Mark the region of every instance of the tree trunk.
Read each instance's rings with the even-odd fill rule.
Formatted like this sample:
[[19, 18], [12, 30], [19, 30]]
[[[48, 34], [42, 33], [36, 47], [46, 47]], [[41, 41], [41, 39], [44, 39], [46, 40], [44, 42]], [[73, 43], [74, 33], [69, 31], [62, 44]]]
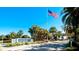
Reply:
[[74, 28], [74, 39], [73, 46], [77, 47], [78, 49], [77, 38], [77, 34], [76, 30], [78, 27], [78, 20], [76, 16], [75, 19], [74, 23], [75, 21], [74, 25], [75, 23]]

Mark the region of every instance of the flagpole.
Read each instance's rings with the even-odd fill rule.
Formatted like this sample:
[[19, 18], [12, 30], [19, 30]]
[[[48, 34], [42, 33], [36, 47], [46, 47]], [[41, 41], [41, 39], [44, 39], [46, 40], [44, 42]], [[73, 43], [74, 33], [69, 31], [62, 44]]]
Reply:
[[[48, 7], [47, 10], [47, 23], [46, 23], [48, 26]], [[47, 42], [48, 40], [48, 33], [47, 35]]]

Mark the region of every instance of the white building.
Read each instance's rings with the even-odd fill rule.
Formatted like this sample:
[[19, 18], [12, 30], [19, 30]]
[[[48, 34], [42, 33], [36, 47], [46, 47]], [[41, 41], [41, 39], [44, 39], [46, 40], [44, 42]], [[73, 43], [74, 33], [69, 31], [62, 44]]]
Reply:
[[33, 39], [29, 38], [15, 38], [17, 39], [13, 39], [12, 38], [11, 43], [16, 43], [21, 42], [19, 43], [28, 42], [33, 42]]
[[68, 39], [68, 36], [63, 36], [63, 39], [66, 39], [64, 40]]
[[68, 36], [61, 36], [57, 39], [62, 40], [64, 40], [68, 39]]

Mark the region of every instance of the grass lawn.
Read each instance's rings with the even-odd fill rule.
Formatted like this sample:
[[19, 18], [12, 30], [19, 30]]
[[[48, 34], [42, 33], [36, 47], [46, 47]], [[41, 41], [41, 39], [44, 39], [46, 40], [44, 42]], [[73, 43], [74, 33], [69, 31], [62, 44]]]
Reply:
[[67, 51], [74, 51], [78, 48], [74, 47], [68, 47], [63, 50]]
[[0, 41], [0, 45], [2, 42], [3, 41]]

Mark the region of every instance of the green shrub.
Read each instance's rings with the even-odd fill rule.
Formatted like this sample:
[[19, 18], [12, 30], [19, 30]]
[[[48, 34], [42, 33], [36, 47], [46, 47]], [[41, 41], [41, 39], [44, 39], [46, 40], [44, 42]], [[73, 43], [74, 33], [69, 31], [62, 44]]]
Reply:
[[8, 43], [7, 42], [6, 47], [18, 46], [23, 45], [22, 43], [12, 43], [14, 44], [10, 43]]
[[7, 42], [6, 47], [11, 47], [12, 45], [12, 43], [8, 43]]
[[28, 45], [30, 43], [26, 42], [25, 41], [25, 45]]
[[15, 43], [16, 46], [22, 45], [19, 43]]
[[20, 43], [18, 44], [23, 45], [25, 43]]
[[12, 44], [12, 46], [16, 46], [16, 44]]
[[64, 49], [66, 50], [64, 51], [75, 51], [77, 49], [74, 47], [70, 48], [72, 47], [68, 47]]
[[34, 42], [25, 42], [25, 45], [32, 44], [34, 44]]
[[0, 41], [0, 44], [4, 42]]
[[18, 46], [23, 45], [33, 44], [33, 42], [25, 42], [23, 43], [19, 42], [17, 43], [12, 43], [14, 44], [10, 43], [8, 43], [7, 42], [6, 47]]

